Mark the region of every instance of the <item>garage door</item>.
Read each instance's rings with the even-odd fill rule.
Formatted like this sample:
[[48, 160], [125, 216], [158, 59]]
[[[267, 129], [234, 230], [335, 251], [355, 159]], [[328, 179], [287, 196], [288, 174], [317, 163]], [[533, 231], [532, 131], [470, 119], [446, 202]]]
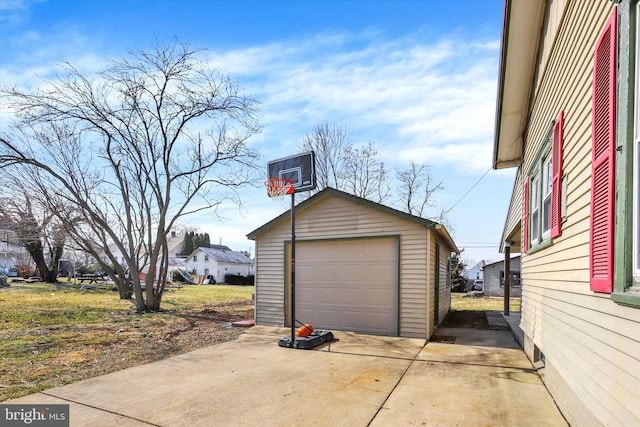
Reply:
[[310, 323], [317, 328], [352, 331], [371, 334], [396, 336], [398, 332], [398, 259], [397, 238], [380, 238], [313, 242], [300, 242], [296, 244], [296, 319], [305, 323]]

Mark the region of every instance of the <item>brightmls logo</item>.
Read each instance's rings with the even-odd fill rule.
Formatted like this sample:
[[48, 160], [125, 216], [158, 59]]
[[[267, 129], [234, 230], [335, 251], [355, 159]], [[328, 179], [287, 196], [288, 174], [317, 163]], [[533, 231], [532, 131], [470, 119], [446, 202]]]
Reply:
[[25, 426], [48, 427], [69, 427], [69, 405], [32, 405], [8, 404], [6, 405], [0, 405], [0, 425], [4, 427]]

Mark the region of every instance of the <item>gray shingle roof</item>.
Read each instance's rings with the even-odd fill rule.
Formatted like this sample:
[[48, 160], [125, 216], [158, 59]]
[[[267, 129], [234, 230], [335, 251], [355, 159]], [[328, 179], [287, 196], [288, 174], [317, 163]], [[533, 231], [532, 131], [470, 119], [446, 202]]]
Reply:
[[229, 250], [222, 250], [214, 248], [200, 247], [198, 249], [211, 257], [218, 262], [222, 262], [242, 264], [252, 264], [252, 260], [243, 253]]

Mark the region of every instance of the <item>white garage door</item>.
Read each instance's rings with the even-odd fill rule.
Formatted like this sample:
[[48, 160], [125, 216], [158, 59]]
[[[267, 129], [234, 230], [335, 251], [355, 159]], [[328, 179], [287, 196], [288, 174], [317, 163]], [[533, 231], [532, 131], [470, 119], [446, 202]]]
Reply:
[[363, 239], [313, 242], [300, 242], [296, 244], [296, 319], [304, 323], [310, 323], [316, 328], [342, 330], [373, 334], [394, 336], [398, 334], [398, 257], [397, 240], [393, 238], [380, 238], [376, 239]]

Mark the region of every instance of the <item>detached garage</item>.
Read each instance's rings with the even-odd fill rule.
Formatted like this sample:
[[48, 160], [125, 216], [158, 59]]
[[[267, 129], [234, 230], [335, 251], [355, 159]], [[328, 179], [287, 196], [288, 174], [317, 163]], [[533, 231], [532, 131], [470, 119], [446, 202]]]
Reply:
[[[317, 328], [351, 331], [370, 334], [422, 338], [429, 338], [437, 325], [443, 320], [450, 308], [450, 255], [459, 251], [444, 226], [331, 188], [327, 188], [296, 206], [296, 319]], [[290, 326], [289, 307], [291, 226], [288, 211], [247, 235], [256, 242], [255, 274], [256, 286], [256, 324], [272, 326]]]

